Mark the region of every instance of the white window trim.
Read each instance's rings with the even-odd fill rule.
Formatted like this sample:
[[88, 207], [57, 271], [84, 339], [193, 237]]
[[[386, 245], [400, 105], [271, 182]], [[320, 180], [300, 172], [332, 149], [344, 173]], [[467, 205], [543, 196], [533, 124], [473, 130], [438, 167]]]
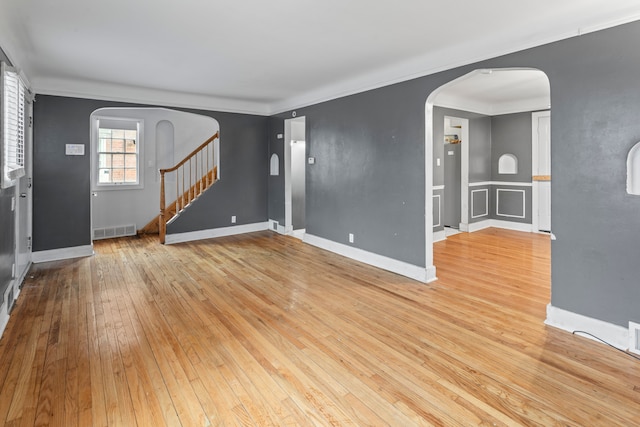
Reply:
[[[25, 175], [24, 156], [24, 150], [26, 142], [26, 129], [29, 124], [27, 114], [27, 103], [30, 102], [30, 92], [26, 81], [15, 68], [9, 67], [6, 63], [2, 62], [0, 68], [0, 114], [2, 117], [2, 129], [0, 129], [0, 187], [4, 189], [15, 186], [19, 178]], [[22, 93], [21, 99], [17, 102], [22, 104], [22, 122], [23, 128], [22, 141], [9, 141], [10, 135], [7, 130], [8, 123], [7, 116], [14, 111], [8, 111], [7, 100], [5, 97], [5, 80], [10, 78], [13, 79], [18, 88]], [[10, 142], [16, 145], [22, 144], [23, 157], [22, 158], [22, 165], [7, 165], [8, 151], [8, 147]]]
[[[102, 191], [125, 190], [144, 189], [144, 120], [140, 118], [132, 118], [108, 116], [100, 116], [96, 115], [91, 117], [91, 183], [92, 191]], [[133, 122], [137, 123], [138, 130], [137, 147], [138, 151], [137, 160], [137, 166], [138, 182], [134, 184], [128, 183], [99, 183], [98, 176], [99, 169], [98, 164], [98, 158], [99, 124], [99, 120], [105, 120], [125, 122]]]

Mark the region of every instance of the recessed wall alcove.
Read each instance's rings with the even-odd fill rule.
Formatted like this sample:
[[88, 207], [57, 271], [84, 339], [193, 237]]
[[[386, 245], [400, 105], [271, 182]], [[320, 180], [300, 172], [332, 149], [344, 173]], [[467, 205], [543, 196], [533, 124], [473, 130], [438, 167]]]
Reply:
[[517, 174], [518, 170], [518, 160], [516, 156], [512, 154], [506, 153], [499, 158], [498, 171], [499, 174]]
[[628, 154], [627, 161], [627, 193], [634, 195], [640, 195], [640, 142], [637, 142], [631, 149]]
[[273, 176], [278, 176], [279, 174], [279, 159], [278, 155], [275, 153], [271, 155], [270, 162], [270, 175]]

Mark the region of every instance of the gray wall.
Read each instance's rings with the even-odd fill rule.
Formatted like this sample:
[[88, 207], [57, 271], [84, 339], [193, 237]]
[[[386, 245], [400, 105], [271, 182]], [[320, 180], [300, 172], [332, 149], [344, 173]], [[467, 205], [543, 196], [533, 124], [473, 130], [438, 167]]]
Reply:
[[469, 125], [469, 183], [491, 181], [491, 159], [493, 147], [492, 124], [492, 119], [487, 116], [470, 118]]
[[[268, 176], [268, 218], [277, 221], [280, 225], [284, 226], [285, 222], [285, 197], [284, 190], [285, 186], [284, 179], [284, 134], [284, 122], [285, 116], [276, 116], [268, 119], [267, 127], [268, 131], [267, 137], [269, 150], [268, 157], [270, 159], [272, 154], [277, 154], [279, 159], [279, 170], [280, 172], [278, 176]], [[283, 135], [283, 139], [277, 139], [278, 133]]]
[[470, 224], [494, 218], [493, 213], [492, 206], [495, 206], [494, 190], [492, 185], [481, 185], [477, 186], [469, 187], [468, 198], [469, 214], [468, 218]]
[[[625, 189], [626, 152], [640, 139], [640, 122], [636, 117], [640, 102], [640, 57], [631, 41], [640, 39], [640, 23], [636, 22], [504, 56], [297, 110], [298, 114], [307, 116], [309, 155], [317, 157], [317, 164], [307, 169], [307, 232], [347, 245], [348, 232], [356, 233], [354, 246], [417, 265], [424, 265], [424, 172], [424, 101], [438, 87], [477, 68], [530, 67], [544, 71], [550, 79], [552, 111], [552, 227], [558, 239], [552, 243], [552, 302], [554, 306], [623, 326], [630, 320], [640, 321], [640, 297], [638, 251], [640, 197], [627, 195]], [[271, 132], [282, 126], [280, 122], [289, 112], [273, 117]], [[426, 170], [434, 175], [434, 186], [442, 183], [433, 170]], [[617, 218], [614, 228], [610, 218]], [[279, 194], [269, 194], [276, 200]]]
[[[267, 117], [239, 114], [190, 110], [183, 110], [214, 117], [220, 123], [221, 180], [215, 184], [194, 203], [194, 208], [186, 211], [174, 222], [167, 227], [167, 233], [175, 233], [195, 231], [235, 225], [249, 224], [267, 221], [267, 182], [269, 161], [268, 146], [266, 139], [267, 125]], [[232, 225], [231, 220], [232, 215], [236, 216], [237, 222]]]
[[[35, 104], [34, 119], [34, 165], [33, 250], [38, 251], [71, 247], [91, 244], [90, 223], [90, 150], [89, 144], [90, 115], [94, 110], [104, 107], [134, 107], [139, 105], [104, 101], [39, 95]], [[181, 218], [168, 228], [168, 232], [192, 231], [230, 225], [231, 215], [237, 215], [237, 224], [241, 224], [266, 221], [266, 208], [267, 145], [264, 140], [267, 118], [255, 116], [184, 109], [178, 109], [212, 117], [219, 121], [220, 126], [223, 179], [200, 199], [188, 215], [189, 220]], [[65, 143], [85, 144], [85, 156], [65, 156]]]
[[[491, 117], [491, 181], [497, 181], [520, 182], [530, 182], [532, 177], [532, 112], [524, 112], [522, 113], [508, 114]], [[507, 153], [512, 154], [516, 156], [518, 160], [518, 169], [517, 174], [498, 174], [498, 161], [501, 156]]]
[[[15, 194], [14, 187], [6, 189], [0, 189], [0, 306], [6, 290], [10, 284], [12, 279], [12, 265], [15, 260], [14, 243], [15, 245], [15, 217], [14, 213], [11, 209], [11, 199]], [[4, 61], [11, 66], [10, 62], [0, 47], [0, 61]], [[2, 126], [2, 118], [0, 115], [0, 126]]]
[[[306, 227], [307, 233], [417, 265], [425, 266], [425, 229], [424, 214], [425, 198], [424, 105], [428, 92], [419, 97], [415, 94], [425, 91], [417, 80], [395, 85], [298, 110], [298, 116], [306, 115], [308, 155], [316, 158], [316, 163], [307, 167], [307, 192]], [[353, 244], [348, 243], [348, 233], [354, 233], [355, 240]]]
[[[531, 182], [532, 178], [532, 111], [491, 117], [491, 180], [498, 182]], [[492, 185], [492, 192], [491, 217], [495, 219], [514, 222], [532, 224], [532, 188], [527, 186], [499, 185]], [[517, 174], [498, 174], [499, 157], [507, 153], [515, 155], [518, 161], [518, 167]]]
[[447, 116], [469, 119], [469, 182], [474, 182], [491, 181], [491, 175], [490, 165], [491, 159], [491, 119], [487, 116], [475, 113], [460, 110], [434, 106], [433, 113], [433, 186], [444, 185], [444, 171], [443, 167], [438, 167], [436, 163], [437, 157], [444, 161], [444, 118]]

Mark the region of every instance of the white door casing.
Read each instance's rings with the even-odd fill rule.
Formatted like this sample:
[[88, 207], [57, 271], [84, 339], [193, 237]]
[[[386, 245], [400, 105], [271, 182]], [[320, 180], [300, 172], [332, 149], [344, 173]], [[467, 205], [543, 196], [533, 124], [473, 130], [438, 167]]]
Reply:
[[[16, 202], [15, 221], [15, 280], [20, 284], [31, 264], [32, 242], [32, 163], [33, 131], [32, 116], [33, 106], [32, 102], [25, 102], [25, 145], [24, 147], [25, 175], [18, 180], [15, 187], [15, 198]], [[13, 296], [17, 297], [17, 290]]]
[[551, 157], [550, 146], [551, 142], [550, 129], [550, 111], [532, 112], [532, 167], [533, 183], [532, 206], [533, 210], [532, 221], [533, 231], [551, 231], [551, 180], [539, 180], [534, 177], [543, 176], [551, 176]]

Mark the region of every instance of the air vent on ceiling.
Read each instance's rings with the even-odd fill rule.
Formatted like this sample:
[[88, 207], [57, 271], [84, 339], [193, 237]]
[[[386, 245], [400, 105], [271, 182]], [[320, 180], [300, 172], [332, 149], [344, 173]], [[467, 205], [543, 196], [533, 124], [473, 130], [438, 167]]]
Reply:
[[134, 223], [129, 225], [111, 227], [99, 228], [93, 229], [93, 240], [97, 240], [104, 239], [127, 236], [131, 236], [136, 235], [136, 227]]
[[629, 322], [629, 334], [630, 340], [629, 347], [629, 351], [633, 353], [640, 354], [640, 324], [632, 322]]

